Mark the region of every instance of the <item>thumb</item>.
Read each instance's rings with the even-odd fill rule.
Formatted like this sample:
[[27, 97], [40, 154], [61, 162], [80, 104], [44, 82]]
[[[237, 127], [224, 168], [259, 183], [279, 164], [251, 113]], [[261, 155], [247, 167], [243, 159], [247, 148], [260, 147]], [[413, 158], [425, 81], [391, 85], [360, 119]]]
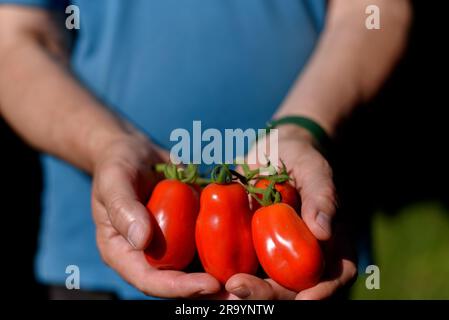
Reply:
[[120, 196], [110, 201], [106, 206], [107, 211], [111, 222], [113, 226], [122, 236], [126, 238], [131, 245], [136, 249], [141, 250], [145, 249], [148, 245], [151, 239], [153, 233], [151, 220], [148, 212], [142, 203], [128, 196]]
[[332, 221], [336, 213], [337, 202], [335, 189], [332, 177], [332, 171], [327, 162], [323, 159], [316, 159], [322, 161], [312, 161], [308, 163], [304, 163], [300, 170], [296, 170], [302, 174], [294, 175], [297, 182], [302, 203], [301, 214], [304, 221], [316, 238], [323, 241], [329, 240], [332, 234]]
[[118, 167], [99, 174], [104, 178], [99, 180], [99, 184], [98, 188], [100, 193], [100, 198], [105, 207], [111, 224], [135, 249], [142, 250], [147, 247], [151, 239], [153, 231], [151, 217], [145, 206], [139, 200], [139, 198], [133, 186], [137, 184], [132, 182], [132, 177], [122, 168]]

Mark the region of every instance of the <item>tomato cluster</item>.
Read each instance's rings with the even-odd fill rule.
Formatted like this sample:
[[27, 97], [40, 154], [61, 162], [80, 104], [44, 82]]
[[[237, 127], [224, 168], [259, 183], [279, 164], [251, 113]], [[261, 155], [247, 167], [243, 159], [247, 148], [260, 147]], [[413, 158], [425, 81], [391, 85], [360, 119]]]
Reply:
[[[261, 176], [246, 170], [244, 175], [239, 174], [225, 166], [218, 166], [213, 170], [211, 180], [203, 190], [198, 185], [198, 172], [192, 165], [183, 170], [168, 164], [164, 170], [167, 178], [157, 184], [147, 204], [154, 227], [154, 234], [150, 245], [145, 251], [145, 257], [152, 266], [160, 269], [183, 270], [190, 264], [197, 252], [205, 271], [212, 275], [223, 284], [233, 275], [239, 273], [256, 274], [260, 264], [268, 276], [283, 286], [297, 292], [313, 286], [318, 283], [323, 271], [324, 262], [320, 245], [298, 214], [301, 206], [300, 198], [296, 190], [290, 183], [285, 168], [281, 173], [268, 176]], [[257, 180], [253, 185], [250, 180]]]

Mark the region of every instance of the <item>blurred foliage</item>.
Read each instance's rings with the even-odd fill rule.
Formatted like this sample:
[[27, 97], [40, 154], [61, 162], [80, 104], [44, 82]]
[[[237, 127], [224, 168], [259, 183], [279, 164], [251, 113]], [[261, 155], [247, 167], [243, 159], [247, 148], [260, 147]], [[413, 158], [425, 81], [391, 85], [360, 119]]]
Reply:
[[351, 299], [449, 299], [449, 209], [437, 203], [423, 203], [406, 207], [395, 214], [390, 216], [380, 213], [375, 215], [373, 221], [373, 243], [375, 263], [380, 267], [380, 290], [368, 290], [365, 286], [366, 275], [361, 273], [351, 292]]

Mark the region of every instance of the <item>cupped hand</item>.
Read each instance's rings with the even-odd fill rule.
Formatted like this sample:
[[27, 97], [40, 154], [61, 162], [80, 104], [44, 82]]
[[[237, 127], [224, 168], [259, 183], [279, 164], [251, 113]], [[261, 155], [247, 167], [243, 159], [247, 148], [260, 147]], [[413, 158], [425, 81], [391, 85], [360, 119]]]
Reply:
[[[255, 276], [244, 274], [236, 274], [225, 283], [227, 292], [219, 298], [236, 299], [324, 299], [329, 298], [352, 281], [357, 274], [354, 256], [351, 250], [351, 245], [346, 239], [343, 231], [333, 232], [332, 228], [337, 206], [336, 196], [331, 167], [321, 153], [315, 148], [313, 137], [305, 130], [297, 127], [286, 126], [279, 128], [278, 154], [289, 170], [302, 201], [301, 214], [302, 218], [316, 238], [322, 242], [325, 256], [326, 268], [321, 282], [312, 288], [299, 292], [293, 292], [284, 288], [270, 279], [261, 279]], [[265, 143], [265, 139], [261, 139], [258, 143]], [[254, 147], [251, 152], [257, 152]]]
[[134, 135], [116, 139], [102, 150], [102, 157], [97, 160], [93, 175], [92, 204], [93, 215], [96, 226], [96, 235], [98, 248], [104, 261], [132, 285], [147, 295], [169, 298], [183, 297], [188, 298], [211, 294], [220, 291], [220, 283], [210, 275], [205, 273], [186, 273], [178, 271], [164, 271], [151, 267], [146, 261], [143, 251], [148, 245], [151, 240], [152, 228], [148, 212], [143, 204], [158, 179], [157, 175], [152, 169], [152, 164], [168, 160], [168, 155], [154, 147], [143, 135]]
[[344, 288], [351, 284], [355, 279], [357, 275], [354, 253], [342, 226], [341, 230], [334, 232], [332, 238], [324, 243], [323, 248], [326, 264], [325, 271], [323, 277], [319, 283], [313, 287], [299, 292], [293, 292], [281, 286], [271, 279], [262, 279], [252, 275], [244, 274], [239, 274], [235, 275], [228, 280], [226, 284], [226, 292], [219, 296], [217, 296], [221, 299], [276, 300], [289, 300], [293, 299], [302, 300], [310, 300], [327, 299], [333, 297], [339, 290]]

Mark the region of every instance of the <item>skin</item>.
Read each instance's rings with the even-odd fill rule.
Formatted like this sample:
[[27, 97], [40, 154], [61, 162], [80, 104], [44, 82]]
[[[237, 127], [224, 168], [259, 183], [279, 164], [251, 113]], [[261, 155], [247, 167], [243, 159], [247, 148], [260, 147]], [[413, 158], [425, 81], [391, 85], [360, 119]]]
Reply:
[[[21, 137], [35, 148], [61, 158], [92, 175], [92, 211], [97, 230], [97, 244], [103, 260], [130, 283], [146, 294], [164, 297], [184, 297], [209, 296], [220, 292], [220, 283], [207, 273], [185, 273], [177, 271], [160, 271], [149, 266], [146, 262], [142, 250], [151, 242], [152, 226], [143, 202], [157, 179], [148, 164], [168, 160], [167, 153], [157, 148], [135, 128], [109, 111], [70, 74], [67, 67], [67, 58], [63, 35], [48, 12], [36, 8], [2, 5], [0, 9], [0, 108], [0, 114]], [[290, 93], [274, 117], [293, 114], [308, 116], [322, 125], [333, 136], [340, 122], [349, 115], [357, 103], [368, 99], [375, 94], [401, 54], [405, 43], [411, 15], [408, 0], [331, 0], [325, 29], [319, 44], [308, 65], [292, 88]], [[343, 237], [331, 230], [331, 222], [336, 212], [334, 187], [331, 168], [315, 147], [313, 139], [302, 129], [285, 125], [280, 130], [279, 152], [287, 167], [292, 169], [295, 183], [301, 195], [303, 219], [316, 238], [323, 241], [336, 238], [333, 252], [342, 253], [335, 258], [335, 267], [323, 281], [313, 288], [297, 293], [284, 289], [270, 279], [264, 280], [245, 274], [234, 275], [226, 284], [227, 293], [221, 292], [219, 297], [233, 299], [320, 299], [329, 297], [339, 288], [351, 281], [356, 274], [354, 262], [345, 254]], [[364, 27], [365, 9], [368, 4], [377, 4], [381, 10], [382, 30], [370, 31]]]
[[[411, 9], [408, 1], [358, 1], [334, 0], [329, 2], [329, 9], [325, 29], [317, 48], [305, 70], [300, 76], [274, 118], [289, 115], [299, 115], [308, 117], [316, 121], [332, 136], [336, 134], [338, 126], [353, 110], [358, 103], [366, 101], [374, 95], [390, 72], [403, 51], [411, 18]], [[343, 230], [333, 234], [331, 225], [337, 210], [335, 188], [332, 178], [332, 170], [327, 161], [316, 149], [316, 143], [307, 131], [292, 126], [279, 127], [279, 157], [291, 171], [302, 202], [301, 214], [304, 221], [317, 239], [323, 241], [326, 247], [331, 247], [335, 253], [327, 264], [326, 276], [315, 287], [299, 292], [293, 292], [281, 287], [270, 279], [263, 280], [249, 275], [239, 274], [228, 280], [226, 287], [229, 293], [227, 297], [231, 299], [322, 299], [330, 297], [343, 287], [353, 281], [357, 273], [352, 251]], [[381, 11], [381, 30], [376, 31], [365, 29], [365, 8], [371, 4], [378, 5]]]

